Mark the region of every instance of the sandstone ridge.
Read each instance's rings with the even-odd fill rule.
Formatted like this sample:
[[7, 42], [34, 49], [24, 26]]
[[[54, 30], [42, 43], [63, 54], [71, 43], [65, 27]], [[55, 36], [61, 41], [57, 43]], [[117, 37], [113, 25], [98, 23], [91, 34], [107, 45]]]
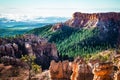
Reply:
[[75, 28], [85, 28], [98, 27], [103, 29], [107, 27], [111, 26], [111, 24], [115, 22], [116, 25], [114, 26], [118, 27], [116, 26], [120, 27], [120, 22], [119, 24], [120, 20], [120, 13], [113, 12], [103, 13], [87, 13], [75, 12], [74, 14], [73, 12], [72, 18], [68, 20], [64, 23], [60, 23], [56, 24], [53, 26], [53, 30], [56, 29], [54, 30], [59, 29], [61, 28], [59, 27], [65, 26], [63, 25]]

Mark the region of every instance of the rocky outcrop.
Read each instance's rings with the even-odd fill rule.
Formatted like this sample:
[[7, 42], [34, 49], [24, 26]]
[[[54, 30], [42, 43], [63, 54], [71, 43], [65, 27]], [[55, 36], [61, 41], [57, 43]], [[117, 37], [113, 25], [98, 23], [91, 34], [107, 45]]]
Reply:
[[47, 70], [43, 71], [41, 74], [37, 74], [31, 79], [36, 80], [52, 80], [50, 79], [49, 70]]
[[50, 65], [50, 69], [49, 67], [50, 72], [50, 76], [52, 80], [70, 80], [70, 77], [72, 73], [71, 63], [69, 61], [65, 61], [61, 62], [59, 61], [57, 64], [55, 61], [52, 61]]
[[1, 64], [0, 65], [0, 79], [3, 80], [28, 80], [29, 78], [29, 70], [27, 69], [22, 68], [9, 65], [5, 66], [7, 65]]
[[76, 58], [72, 64], [72, 70], [73, 72], [71, 76], [71, 80], [93, 80], [93, 76], [91, 67], [86, 64], [86, 63], [82, 58], [78, 57], [79, 58]]
[[35, 56], [36, 58], [35, 62], [40, 65], [41, 65], [43, 69], [45, 69], [49, 68], [50, 62], [52, 60], [53, 60], [57, 61], [58, 59], [58, 54], [55, 44], [49, 43], [48, 43], [46, 39], [38, 37], [34, 35], [26, 35], [28, 34], [15, 38], [11, 39], [1, 39], [0, 42], [1, 40], [0, 51], [0, 57], [7, 56], [13, 57], [16, 58], [21, 58], [23, 54], [24, 55]]
[[114, 53], [115, 60], [116, 59], [118, 59], [120, 62], [120, 51], [118, 50], [117, 49]]
[[61, 29], [62, 26], [63, 28], [63, 24], [61, 23], [57, 23], [56, 25], [55, 23], [51, 29], [53, 32]]
[[18, 53], [18, 45], [14, 43], [8, 43], [4, 45], [0, 45], [0, 57], [4, 56], [8, 56], [15, 57], [16, 56], [15, 53]]
[[93, 69], [95, 64], [100, 62], [100, 60], [98, 59], [91, 59], [88, 61], [88, 65]]
[[117, 71], [114, 75], [114, 80], [120, 80], [120, 71]]
[[117, 65], [117, 70], [115, 74], [114, 75], [114, 80], [120, 80], [120, 51], [118, 50], [116, 50], [114, 55], [115, 59], [119, 62], [115, 65]]
[[[88, 28], [97, 27], [101, 29], [102, 30], [108, 30], [106, 28], [111, 26], [111, 25], [116, 27], [120, 27], [120, 22], [119, 24], [120, 20], [120, 13], [111, 12], [107, 13], [87, 13], [75, 12], [72, 17], [72, 18], [68, 20], [64, 23], [59, 23], [54, 25], [52, 31], [54, 29], [55, 30], [60, 29], [60, 27], [64, 26], [64, 25], [75, 28]], [[114, 23], [116, 24], [113, 24]], [[120, 32], [120, 29], [119, 30]]]
[[100, 63], [96, 64], [93, 70], [94, 78], [93, 80], [113, 80], [113, 76], [112, 78], [113, 72], [113, 64], [111, 62], [108, 62], [104, 63]]
[[7, 56], [4, 56], [0, 58], [1, 63], [0, 64], [0, 79], [3, 80], [28, 80], [29, 78], [29, 71], [30, 67], [29, 66], [26, 62], [22, 61], [22, 60]]
[[[92, 67], [87, 64], [84, 60], [83, 58], [77, 57], [73, 62], [63, 61], [64, 62], [59, 61], [59, 62], [52, 61], [49, 69], [50, 76], [49, 77], [53, 80], [120, 80], [120, 73], [119, 69], [120, 64], [116, 65], [111, 62], [101, 62], [97, 61], [93, 62], [94, 66]], [[117, 70], [114, 68], [118, 68]]]
[[3, 63], [5, 65], [11, 65], [15, 67], [21, 67], [25, 69], [29, 69], [29, 65], [23, 61], [22, 60], [11, 57], [7, 56], [3, 56], [3, 58], [2, 56], [0, 60], [2, 64]]
[[85, 62], [82, 58], [79, 57], [75, 59], [74, 62], [70, 62], [66, 61], [60, 62], [61, 61], [58, 62], [52, 61], [49, 69], [50, 73], [50, 76], [52, 80], [93, 80], [93, 77], [92, 70]]
[[[72, 17], [73, 18], [65, 22], [65, 25], [67, 25], [71, 27], [75, 27], [79, 28], [86, 27], [88, 28], [93, 27], [100, 27], [104, 28], [110, 25], [111, 24], [110, 21], [113, 20], [114, 22], [118, 22], [116, 23], [118, 24], [120, 20], [120, 13], [116, 13], [112, 12], [108, 13], [93, 13], [89, 14], [87, 13], [75, 12]], [[120, 25], [117, 25], [118, 26], [120, 27]]]

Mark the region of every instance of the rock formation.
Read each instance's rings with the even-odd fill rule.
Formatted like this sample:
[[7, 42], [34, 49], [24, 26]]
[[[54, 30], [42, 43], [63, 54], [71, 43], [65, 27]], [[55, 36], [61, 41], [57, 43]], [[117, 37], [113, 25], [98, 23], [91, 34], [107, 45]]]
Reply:
[[95, 64], [100, 62], [100, 60], [98, 59], [90, 59], [88, 63], [89, 66], [93, 69]]
[[117, 71], [114, 75], [114, 80], [120, 80], [120, 71]]
[[108, 62], [104, 63], [97, 63], [94, 68], [93, 70], [94, 78], [93, 80], [113, 80], [113, 77], [111, 76], [113, 73], [113, 64], [111, 62]]
[[36, 80], [52, 80], [50, 79], [49, 70], [47, 70], [43, 71], [41, 74], [37, 74], [31, 79]]
[[4, 57], [1, 57], [0, 61], [1, 59], [1, 63], [3, 63], [5, 65], [11, 65], [15, 67], [21, 67], [27, 69], [29, 69], [29, 65], [23, 61], [19, 59], [7, 56], [2, 56]]
[[55, 61], [52, 61], [50, 65], [50, 69], [49, 67], [50, 72], [50, 76], [52, 80], [70, 80], [70, 77], [72, 73], [72, 69], [69, 61], [65, 61], [61, 62], [60, 60], [57, 64]]
[[40, 65], [41, 65], [43, 69], [45, 69], [49, 68], [50, 62], [52, 60], [56, 60], [57, 62], [58, 58], [58, 55], [57, 50], [55, 44], [49, 43], [48, 43], [46, 39], [38, 37], [34, 35], [24, 35], [16, 38], [10, 39], [0, 39], [1, 44], [0, 47], [0, 57], [7, 56], [13, 57], [16, 58], [21, 58], [22, 56], [23, 55], [36, 56], [36, 58], [35, 62]]
[[53, 80], [93, 80], [93, 78], [92, 69], [82, 60], [84, 59], [82, 59], [78, 57], [78, 58], [75, 59], [74, 62], [65, 61], [61, 62], [61, 61], [58, 62], [52, 61], [49, 69], [50, 73], [50, 78]]
[[71, 76], [71, 80], [93, 80], [93, 76], [91, 67], [86, 64], [84, 60], [79, 57], [77, 58], [76, 58], [72, 64], [72, 70], [73, 72]]
[[15, 53], [18, 53], [18, 45], [14, 43], [6, 43], [8, 44], [0, 45], [0, 57], [4, 56], [8, 56], [15, 57], [16, 56]]
[[117, 49], [114, 53], [115, 60], [116, 59], [120, 61], [120, 51], [118, 50]]
[[1, 63], [0, 64], [0, 79], [3, 80], [27, 80], [29, 77], [29, 70], [30, 68], [28, 64], [22, 61], [22, 60], [7, 56], [4, 56], [0, 58]]
[[62, 23], [56, 23], [58, 24], [54, 24], [51, 30], [54, 32], [54, 31], [59, 30], [60, 30], [63, 25]]
[[114, 75], [114, 80], [120, 80], [120, 53], [117, 49], [115, 52], [115, 59], [119, 62], [116, 64], [118, 69]]
[[[79, 28], [84, 27], [89, 27], [87, 28], [92, 27], [100, 27], [104, 28], [108, 26], [109, 24], [110, 26], [110, 20], [112, 20], [118, 23], [119, 23], [120, 19], [120, 13], [116, 13], [112, 12], [108, 13], [90, 13], [92, 14], [85, 13], [75, 12], [72, 17], [73, 18], [65, 22], [65, 25], [67, 25], [71, 27], [75, 27]], [[120, 28], [120, 25], [119, 26]]]
[[3, 80], [28, 80], [29, 76], [29, 70], [28, 69], [20, 68], [14, 66], [8, 65], [7, 66], [3, 64], [0, 64], [0, 79]]
[[[88, 13], [75, 12], [72, 17], [72, 18], [68, 20], [64, 23], [59, 23], [54, 25], [53, 28], [55, 30], [60, 29], [60, 27], [62, 27], [64, 25], [71, 27], [78, 28], [86, 28], [97, 27], [101, 29], [102, 30], [106, 30], [106, 28], [111, 26], [111, 24], [115, 23], [114, 26], [117, 27], [120, 27], [120, 25], [119, 20], [120, 22], [120, 13], [111, 12], [107, 13], [90, 13], [92, 14]], [[120, 30], [120, 28], [119, 28], [119, 32]]]

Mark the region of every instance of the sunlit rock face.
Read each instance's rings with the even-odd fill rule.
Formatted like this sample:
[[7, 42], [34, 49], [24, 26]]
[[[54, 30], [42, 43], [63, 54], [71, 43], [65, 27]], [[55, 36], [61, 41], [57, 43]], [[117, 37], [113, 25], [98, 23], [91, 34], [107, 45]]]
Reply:
[[93, 70], [94, 78], [93, 80], [113, 80], [113, 75], [112, 77], [113, 71], [113, 63], [109, 62], [105, 62], [107, 63], [97, 63], [94, 68]]
[[114, 76], [114, 80], [120, 80], [120, 71], [119, 71], [115, 73]]
[[98, 59], [91, 59], [88, 61], [88, 65], [93, 69], [95, 64], [100, 62], [100, 60]]
[[53, 60], [57, 61], [58, 59], [58, 54], [55, 44], [49, 43], [48, 43], [46, 39], [38, 37], [34, 35], [23, 35], [23, 36], [11, 39], [0, 39], [1, 42], [0, 45], [1, 43], [0, 48], [0, 57], [7, 56], [13, 57], [16, 58], [21, 58], [23, 54], [24, 55], [35, 56], [36, 58], [35, 62], [40, 65], [41, 65], [43, 69], [45, 69], [49, 68], [49, 67], [51, 60]]
[[[84, 27], [90, 28], [93, 27], [99, 27], [104, 28], [110, 25], [111, 25], [112, 21], [111, 23], [111, 20], [117, 23], [118, 24], [119, 24], [120, 18], [120, 13], [116, 13], [112, 12], [108, 13], [90, 13], [92, 14], [87, 13], [75, 12], [72, 17], [72, 19], [70, 19], [64, 23], [66, 24], [64, 25], [67, 25], [71, 27], [81, 28]], [[120, 25], [119, 26], [120, 28]]]
[[73, 62], [65, 61], [61, 62], [61, 61], [58, 62], [52, 61], [49, 68], [50, 74], [50, 78], [53, 80], [93, 80], [93, 78], [92, 69], [86, 64], [84, 60], [78, 57], [79, 58], [76, 58]]
[[72, 64], [72, 70], [73, 72], [71, 76], [71, 80], [93, 80], [93, 76], [91, 67], [87, 65], [87, 64], [82, 58], [78, 57], [77, 57]]
[[70, 80], [70, 77], [72, 73], [72, 69], [71, 64], [69, 61], [62, 61], [64, 62], [59, 61], [58, 63], [54, 61], [52, 61], [49, 68], [50, 74], [50, 78], [53, 80]]

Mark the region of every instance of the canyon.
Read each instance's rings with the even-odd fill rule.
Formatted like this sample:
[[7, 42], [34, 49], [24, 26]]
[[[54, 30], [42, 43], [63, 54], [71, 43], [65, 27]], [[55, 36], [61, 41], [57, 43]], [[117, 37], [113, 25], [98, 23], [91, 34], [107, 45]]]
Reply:
[[[31, 78], [34, 80], [65, 80], [120, 80], [120, 53], [119, 49], [120, 41], [120, 13], [111, 12], [107, 13], [87, 13], [75, 12], [72, 17], [72, 18], [68, 20], [63, 23], [57, 23], [49, 26], [49, 25], [44, 27], [35, 29], [29, 34], [25, 34], [21, 36], [18, 36], [14, 38], [8, 37], [10, 38], [0, 38], [0, 63], [1, 61], [0, 68], [0, 75], [4, 80], [5, 74], [6, 74], [13, 74], [10, 72], [17, 72], [20, 77], [13, 78], [14, 76], [15, 75], [10, 75], [10, 78], [15, 80], [20, 79], [21, 76], [26, 80], [28, 79], [29, 73], [29, 68], [28, 64], [22, 61], [21, 60], [22, 56], [28, 55], [29, 56], [34, 56], [37, 58], [33, 61], [42, 67], [43, 72], [35, 75]], [[16, 65], [20, 69], [16, 70]], [[88, 50], [87, 54], [83, 53]], [[25, 74], [25, 76], [23, 75], [19, 75], [21, 74]], [[61, 53], [64, 52], [65, 54]], [[82, 52], [83, 54], [80, 53]]]

